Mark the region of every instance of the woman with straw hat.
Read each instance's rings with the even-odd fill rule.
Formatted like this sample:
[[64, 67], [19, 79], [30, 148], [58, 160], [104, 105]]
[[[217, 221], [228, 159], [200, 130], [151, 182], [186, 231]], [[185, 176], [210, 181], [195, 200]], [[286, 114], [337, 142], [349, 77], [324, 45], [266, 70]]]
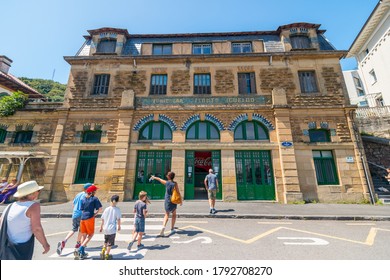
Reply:
[[[40, 212], [40, 204], [36, 201], [43, 186], [39, 186], [36, 181], [28, 181], [18, 186], [17, 191], [13, 196], [19, 200], [11, 204], [6, 208], [1, 219], [2, 224], [0, 240], [0, 246], [2, 249], [7, 247], [12, 249], [5, 255], [2, 254], [1, 259], [10, 259], [31, 260], [33, 255], [34, 247], [34, 241], [35, 237], [43, 246], [43, 254], [47, 253], [50, 249], [50, 246], [45, 236], [41, 223]], [[5, 242], [8, 242], [8, 246], [3, 246]]]

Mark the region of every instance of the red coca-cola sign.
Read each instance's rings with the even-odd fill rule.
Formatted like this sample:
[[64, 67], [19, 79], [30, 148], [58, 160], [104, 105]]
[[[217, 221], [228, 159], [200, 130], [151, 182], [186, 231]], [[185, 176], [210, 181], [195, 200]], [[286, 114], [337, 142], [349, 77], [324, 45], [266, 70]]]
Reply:
[[195, 155], [195, 160], [194, 162], [195, 168], [204, 170], [204, 171], [208, 172], [209, 169], [212, 168], [212, 162], [211, 153], [209, 152], [196, 152]]

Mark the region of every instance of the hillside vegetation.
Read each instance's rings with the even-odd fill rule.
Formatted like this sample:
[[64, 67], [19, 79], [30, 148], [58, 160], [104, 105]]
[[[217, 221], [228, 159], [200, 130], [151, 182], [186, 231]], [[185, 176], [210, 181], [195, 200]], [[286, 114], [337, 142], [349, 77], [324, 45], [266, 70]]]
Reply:
[[64, 96], [66, 87], [66, 85], [61, 83], [50, 80], [42, 79], [36, 79], [32, 78], [20, 77], [19, 79], [45, 96], [52, 101], [62, 102], [64, 100]]

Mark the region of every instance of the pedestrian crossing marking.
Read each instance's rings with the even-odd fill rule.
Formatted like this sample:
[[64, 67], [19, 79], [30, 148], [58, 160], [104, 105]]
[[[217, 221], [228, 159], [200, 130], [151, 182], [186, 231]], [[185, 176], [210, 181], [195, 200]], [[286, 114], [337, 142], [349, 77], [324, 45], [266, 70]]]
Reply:
[[[111, 249], [110, 253], [113, 257], [114, 261], [116, 259], [122, 259], [120, 260], [129, 259], [140, 259], [145, 257], [147, 250], [148, 249], [144, 248], [140, 250], [134, 249], [131, 251], [127, 250], [127, 248], [118, 248], [120, 247]], [[62, 253], [60, 257], [56, 253], [49, 256], [51, 258], [72, 259], [74, 259], [74, 249], [72, 248], [64, 248], [63, 252]], [[93, 250], [86, 250], [86, 253], [88, 253], [88, 258], [85, 260], [96, 259], [100, 259], [101, 248]]]
[[192, 228], [193, 229], [223, 237], [231, 240], [246, 244], [250, 244], [256, 242], [256, 241], [272, 234], [281, 230], [287, 230], [314, 235], [328, 238], [332, 239], [354, 243], [362, 245], [373, 246], [378, 231], [383, 231], [390, 232], [388, 229], [374, 228], [372, 227], [369, 231], [365, 241], [359, 241], [325, 234], [297, 229], [293, 228], [285, 227], [277, 227], [260, 234], [250, 239], [246, 240], [238, 238], [217, 232], [205, 229], [197, 226], [190, 225], [185, 227], [181, 228], [181, 230], [188, 229]]

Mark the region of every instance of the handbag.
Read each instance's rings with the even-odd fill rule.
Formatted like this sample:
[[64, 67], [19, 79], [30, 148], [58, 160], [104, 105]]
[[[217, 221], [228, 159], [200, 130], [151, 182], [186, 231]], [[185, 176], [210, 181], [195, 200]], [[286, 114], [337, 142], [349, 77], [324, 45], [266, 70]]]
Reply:
[[182, 202], [181, 197], [179, 193], [176, 189], [176, 185], [175, 185], [172, 191], [171, 199], [171, 203], [176, 204], [181, 204]]

